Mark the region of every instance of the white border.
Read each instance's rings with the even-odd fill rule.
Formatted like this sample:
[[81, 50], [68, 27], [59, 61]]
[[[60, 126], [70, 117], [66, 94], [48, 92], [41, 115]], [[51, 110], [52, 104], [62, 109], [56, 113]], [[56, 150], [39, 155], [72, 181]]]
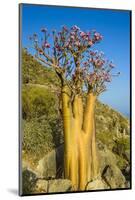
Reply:
[[[133, 37], [132, 41], [133, 45], [133, 55], [135, 54], [135, 0], [130, 0], [126, 1], [122, 0], [73, 0], [70, 2], [67, 0], [32, 0], [34, 1], [28, 0], [23, 1], [13, 0], [1, 0], [0, 13], [0, 64], [0, 199], [17, 199], [21, 198], [15, 194], [18, 186], [18, 18], [18, 3], [32, 3], [56, 5], [64, 5], [84, 7], [109, 8], [124, 9], [128, 9], [132, 10], [133, 32]], [[121, 200], [133, 199], [134, 190], [127, 191], [116, 191], [102, 192], [82, 193], [58, 195], [39, 196], [25, 197], [31, 199], [45, 199], [43, 198], [60, 200], [67, 199], [81, 199], [85, 198], [86, 200], [90, 198], [94, 200], [95, 199], [123, 199]], [[135, 82], [134, 80], [135, 68], [135, 60], [133, 56], [132, 66], [132, 70], [133, 90]], [[135, 116], [133, 112], [133, 127], [132, 140], [135, 141], [135, 134], [134, 136], [135, 128], [134, 122]], [[133, 159], [132, 164], [135, 165], [134, 150], [135, 152], [134, 143], [133, 141], [133, 151], [132, 149]], [[133, 101], [133, 110], [134, 112], [135, 92], [132, 91]], [[135, 188], [135, 182], [133, 177], [133, 190]], [[135, 178], [135, 173], [133, 168], [133, 176]]]

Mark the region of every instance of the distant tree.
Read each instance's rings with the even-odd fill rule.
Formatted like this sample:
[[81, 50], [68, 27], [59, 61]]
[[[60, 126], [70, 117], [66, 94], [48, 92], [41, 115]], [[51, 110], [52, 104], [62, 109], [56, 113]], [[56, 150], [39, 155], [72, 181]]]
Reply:
[[[81, 31], [80, 28], [75, 25], [69, 29], [65, 25], [60, 32], [52, 31], [51, 41], [47, 29], [43, 28], [41, 29], [42, 37], [34, 33], [30, 39], [33, 47], [36, 51], [35, 56], [37, 60], [45, 64], [45, 66], [50, 67], [55, 71], [61, 82], [61, 91], [62, 111], [64, 135], [64, 166], [65, 178], [71, 179], [74, 190], [84, 190], [88, 182], [96, 178], [99, 174], [99, 160], [97, 154], [95, 130], [95, 103], [98, 96], [106, 90], [105, 82], [111, 82], [112, 76], [111, 71], [114, 67], [113, 63], [105, 59], [104, 53], [92, 49], [94, 45], [102, 40], [102, 35], [96, 31], [86, 32]], [[86, 102], [82, 99], [85, 95]]]

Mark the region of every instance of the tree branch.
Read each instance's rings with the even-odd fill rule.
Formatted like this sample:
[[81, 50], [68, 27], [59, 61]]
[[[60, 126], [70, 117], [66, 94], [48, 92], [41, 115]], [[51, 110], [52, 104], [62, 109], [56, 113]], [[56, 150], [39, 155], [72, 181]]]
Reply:
[[49, 61], [53, 63], [54, 59], [52, 58], [41, 49], [38, 47], [37, 48], [38, 52], [42, 52], [43, 56], [47, 58]]

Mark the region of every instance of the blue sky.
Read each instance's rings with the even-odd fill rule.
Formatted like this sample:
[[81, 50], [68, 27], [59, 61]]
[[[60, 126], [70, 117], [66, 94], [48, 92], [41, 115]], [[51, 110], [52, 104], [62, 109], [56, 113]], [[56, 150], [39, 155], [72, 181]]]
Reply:
[[63, 24], [69, 27], [73, 25], [77, 25], [84, 31], [95, 29], [103, 35], [103, 41], [95, 46], [98, 50], [103, 51], [108, 59], [113, 60], [116, 66], [115, 71], [121, 73], [119, 77], [114, 77], [112, 83], [108, 84], [108, 90], [98, 97], [103, 102], [109, 105], [120, 112], [128, 116], [130, 111], [130, 12], [128, 11], [103, 10], [99, 9], [89, 9], [73, 8], [42, 6], [24, 4], [22, 7], [22, 46], [27, 47], [29, 43], [28, 37], [34, 33], [39, 33], [42, 27], [47, 27], [47, 29], [51, 31], [53, 29], [59, 30]]

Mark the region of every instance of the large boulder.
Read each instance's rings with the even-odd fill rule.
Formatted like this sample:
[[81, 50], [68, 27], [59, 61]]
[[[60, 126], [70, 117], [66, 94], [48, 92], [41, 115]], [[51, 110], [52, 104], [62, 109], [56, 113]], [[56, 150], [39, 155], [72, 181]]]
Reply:
[[49, 181], [42, 179], [38, 179], [35, 186], [34, 193], [49, 193], [64, 192], [71, 191], [72, 188], [71, 181], [67, 179], [59, 179], [47, 180]]
[[116, 156], [103, 144], [100, 142], [98, 144], [98, 151], [100, 163], [99, 162], [100, 166], [101, 175], [104, 169], [107, 165], [113, 165], [111, 164], [115, 165], [117, 162]]
[[23, 194], [28, 194], [32, 193], [35, 189], [36, 181], [37, 181], [37, 177], [35, 173], [31, 170], [27, 169], [24, 169], [22, 172], [22, 190]]
[[52, 193], [55, 192], [53, 193], [58, 192], [64, 192], [71, 191], [72, 188], [71, 181], [67, 179], [57, 179], [53, 180], [49, 180], [48, 182], [49, 186], [48, 187], [48, 192], [50, 193]]
[[86, 190], [99, 190], [108, 189], [108, 187], [106, 183], [100, 178], [98, 179], [97, 179], [88, 183], [86, 187]]
[[100, 142], [98, 144], [99, 153], [100, 167], [100, 171], [102, 179], [107, 185], [110, 189], [115, 188], [122, 188], [126, 187], [126, 180], [122, 172], [117, 165], [117, 158], [114, 153], [109, 150], [105, 145]]
[[40, 160], [39, 159], [38, 165], [36, 171], [38, 175], [38, 177], [47, 179], [48, 181], [48, 179], [57, 178], [62, 178], [63, 174], [63, 167], [64, 169], [63, 165], [64, 161], [63, 163], [64, 158], [63, 154], [64, 150], [64, 145], [62, 145], [48, 153], [47, 155]]
[[125, 186], [126, 182], [125, 177], [123, 175], [120, 169], [115, 165], [107, 165], [104, 170], [102, 174], [102, 177], [103, 179], [107, 184], [110, 188], [110, 189], [125, 188], [126, 184]]
[[[127, 186], [125, 178], [122, 172], [117, 165], [117, 158], [115, 154], [110, 150], [104, 144], [99, 141], [98, 144], [98, 148], [100, 164], [100, 172], [101, 176], [95, 180], [88, 183], [87, 188], [85, 189], [89, 190], [106, 189], [119, 188], [123, 188]], [[48, 180], [48, 187], [47, 191], [50, 192], [60, 192], [65, 191], [65, 186], [67, 191], [71, 183], [69, 180], [61, 179], [63, 178], [64, 164], [63, 166], [64, 161], [64, 157], [63, 155], [64, 149], [64, 145], [62, 145], [57, 148], [53, 150], [40, 160], [37, 167], [36, 172], [38, 178], [40, 178]], [[39, 189], [37, 189], [45, 192], [46, 190], [47, 189], [42, 189], [42, 185], [40, 181], [40, 184], [38, 184]]]
[[48, 191], [48, 181], [40, 179], [38, 179], [36, 183], [34, 193], [47, 193]]

